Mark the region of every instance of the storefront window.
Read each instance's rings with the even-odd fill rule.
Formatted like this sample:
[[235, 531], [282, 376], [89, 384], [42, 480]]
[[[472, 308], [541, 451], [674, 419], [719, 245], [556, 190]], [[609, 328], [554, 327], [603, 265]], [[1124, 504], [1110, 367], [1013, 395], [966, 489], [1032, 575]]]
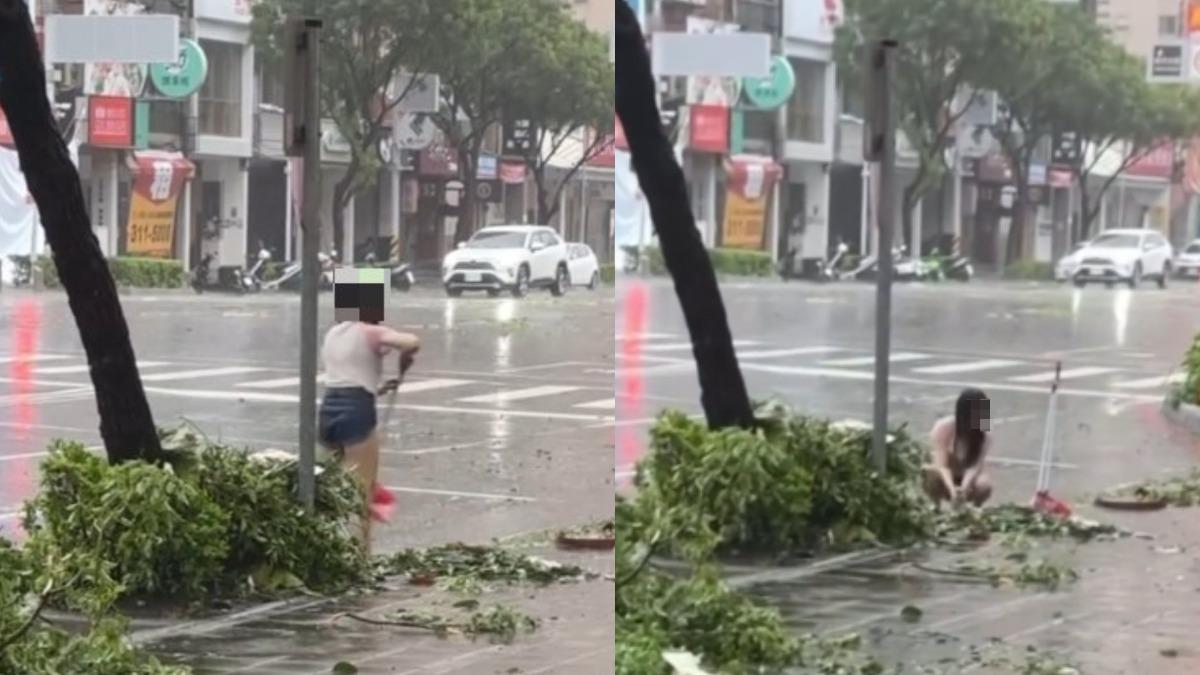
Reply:
[[826, 85], [827, 64], [822, 62], [792, 58], [791, 63], [795, 72], [796, 82], [795, 92], [788, 104], [788, 140], [822, 144], [825, 140], [824, 129], [825, 125]]
[[243, 47], [239, 45], [205, 40], [201, 43], [209, 61], [209, 74], [200, 92], [199, 128], [201, 134], [239, 138], [242, 134], [242, 67]]

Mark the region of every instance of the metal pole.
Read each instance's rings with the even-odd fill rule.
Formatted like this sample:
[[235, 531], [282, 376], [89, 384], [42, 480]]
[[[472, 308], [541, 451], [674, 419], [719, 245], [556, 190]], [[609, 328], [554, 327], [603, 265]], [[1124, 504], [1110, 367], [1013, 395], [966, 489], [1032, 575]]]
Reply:
[[895, 188], [895, 168], [896, 158], [895, 141], [896, 119], [894, 107], [893, 87], [895, 70], [895, 42], [880, 43], [879, 55], [882, 59], [882, 77], [879, 83], [879, 103], [881, 112], [883, 148], [879, 171], [879, 206], [876, 214], [878, 227], [878, 275], [877, 279], [874, 399], [874, 422], [872, 452], [873, 461], [880, 472], [885, 471], [887, 463], [887, 452], [891, 301], [893, 262], [892, 258]]
[[871, 176], [871, 164], [864, 161], [861, 174], [862, 185], [861, 192], [862, 192], [860, 222], [860, 237], [859, 254], [861, 258], [870, 254], [871, 249], [870, 242], [870, 224]]
[[321, 181], [319, 67], [321, 21], [306, 18], [299, 49], [307, 51], [305, 78], [307, 82], [304, 110], [304, 166], [301, 227], [302, 231], [302, 283], [299, 435], [300, 451], [299, 497], [303, 505], [311, 510], [314, 504], [315, 490], [315, 460], [317, 403], [318, 278], [321, 273], [318, 252], [320, 245], [320, 203]]

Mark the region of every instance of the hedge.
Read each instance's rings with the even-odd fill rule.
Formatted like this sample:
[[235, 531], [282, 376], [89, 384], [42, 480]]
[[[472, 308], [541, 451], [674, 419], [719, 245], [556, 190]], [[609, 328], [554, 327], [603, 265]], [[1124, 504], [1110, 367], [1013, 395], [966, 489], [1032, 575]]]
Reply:
[[610, 285], [615, 283], [616, 271], [615, 265], [602, 265], [600, 268], [600, 274], [602, 282]]
[[[182, 262], [178, 260], [126, 257], [108, 258], [109, 270], [118, 286], [126, 288], [149, 288], [166, 289], [183, 288], [186, 277]], [[60, 284], [57, 271], [50, 257], [44, 256], [38, 259], [39, 275], [44, 288], [59, 288]]]
[[[770, 254], [760, 251], [720, 248], [708, 249], [709, 257], [716, 272], [721, 275], [736, 276], [767, 277], [774, 275], [775, 267]], [[667, 274], [660, 249], [656, 247], [647, 247], [646, 252], [650, 274], [661, 275]], [[633, 253], [636, 257], [636, 248]]]
[[1054, 268], [1052, 263], [1035, 261], [1036, 260], [1023, 259], [1014, 262], [1007, 267], [1004, 274], [1005, 278], [1023, 280], [1053, 280], [1054, 276]]

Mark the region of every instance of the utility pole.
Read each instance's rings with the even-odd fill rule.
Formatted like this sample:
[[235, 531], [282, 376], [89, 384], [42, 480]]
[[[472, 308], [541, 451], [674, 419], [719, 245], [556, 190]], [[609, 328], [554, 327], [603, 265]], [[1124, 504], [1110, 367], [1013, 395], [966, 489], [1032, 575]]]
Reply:
[[306, 508], [313, 509], [315, 494], [315, 480], [318, 308], [318, 278], [321, 272], [317, 253], [320, 245], [320, 170], [321, 166], [319, 90], [319, 63], [321, 20], [312, 18], [291, 18], [288, 23], [287, 44], [289, 61], [288, 118], [289, 143], [288, 155], [303, 157], [303, 185], [301, 227], [301, 249], [302, 281], [299, 432], [299, 498]]
[[866, 161], [879, 161], [879, 204], [876, 215], [878, 232], [874, 399], [872, 459], [878, 471], [886, 471], [887, 460], [888, 410], [890, 351], [891, 293], [893, 266], [892, 252], [895, 191], [895, 145], [896, 123], [893, 92], [896, 42], [892, 40], [879, 40], [869, 43], [866, 58], [867, 74], [865, 137], [864, 149]]

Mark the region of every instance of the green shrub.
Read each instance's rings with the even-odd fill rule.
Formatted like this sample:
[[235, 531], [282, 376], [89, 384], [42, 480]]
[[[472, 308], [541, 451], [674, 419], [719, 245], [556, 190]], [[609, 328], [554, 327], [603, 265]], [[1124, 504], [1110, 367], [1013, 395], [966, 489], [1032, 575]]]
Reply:
[[1183, 366], [1185, 377], [1184, 382], [1180, 384], [1177, 393], [1177, 397], [1180, 402], [1189, 403], [1193, 405], [1200, 405], [1200, 335], [1197, 335], [1185, 355]]
[[[707, 250], [715, 272], [720, 275], [737, 276], [751, 276], [766, 277], [774, 274], [774, 265], [769, 252], [718, 248]], [[646, 257], [649, 273], [656, 275], [668, 275], [661, 251], [658, 247], [646, 247]], [[636, 256], [636, 247], [633, 247], [633, 255]]]
[[616, 273], [615, 265], [602, 265], [600, 268], [600, 276], [603, 283], [612, 285], [611, 284], [615, 283]]
[[1053, 280], [1054, 267], [1052, 263], [1044, 262], [1028, 259], [1023, 259], [1011, 263], [1005, 271], [1005, 278], [1020, 280], [1029, 280], [1046, 281]]
[[161, 467], [135, 461], [112, 466], [77, 443], [56, 442], [42, 468], [41, 491], [26, 507], [26, 526], [33, 551], [68, 551], [111, 565], [112, 576], [122, 587], [122, 595], [135, 596], [170, 594], [192, 599], [208, 593], [268, 592], [306, 587], [318, 591], [339, 591], [369, 578], [369, 562], [347, 527], [349, 520], [362, 514], [363, 502], [355, 479], [336, 465], [321, 466], [314, 512], [308, 514], [296, 504], [296, 461], [252, 456], [233, 448], [207, 443], [185, 428], [162, 436], [173, 463]]
[[[115, 282], [119, 287], [134, 288], [170, 289], [184, 287], [186, 276], [182, 262], [178, 260], [124, 257], [108, 259], [107, 264]], [[62, 286], [55, 266], [50, 256], [43, 256], [38, 259], [39, 281], [46, 288], [58, 288]]]
[[827, 421], [795, 415], [781, 406], [762, 407], [763, 426], [755, 431], [735, 428], [710, 431], [704, 424], [676, 411], [663, 414], [651, 431], [651, 453], [637, 468], [638, 499], [628, 515], [633, 518], [632, 532], [647, 542], [657, 535], [673, 551], [694, 560], [704, 560], [719, 550], [765, 550], [782, 552], [844, 547], [878, 542], [901, 545], [927, 537], [933, 525], [930, 507], [920, 494], [918, 477], [924, 451], [900, 428], [890, 435], [888, 473], [880, 476], [870, 460], [871, 431], [834, 426]]

